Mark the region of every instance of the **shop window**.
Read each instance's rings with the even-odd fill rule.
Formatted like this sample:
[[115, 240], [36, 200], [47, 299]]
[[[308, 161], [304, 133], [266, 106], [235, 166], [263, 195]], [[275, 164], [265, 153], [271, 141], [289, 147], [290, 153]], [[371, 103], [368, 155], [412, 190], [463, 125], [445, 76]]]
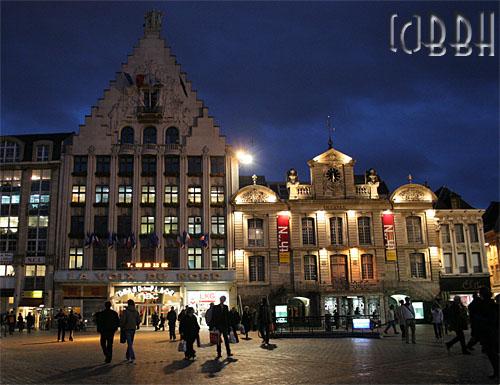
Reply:
[[188, 248], [188, 268], [191, 269], [201, 269], [202, 267], [202, 249], [198, 247], [192, 247]]
[[342, 245], [343, 243], [343, 221], [341, 217], [333, 217], [331, 218], [330, 219], [330, 228], [331, 244], [334, 245]]
[[199, 176], [197, 175], [202, 175], [202, 169], [203, 171], [202, 164], [202, 157], [200, 156], [188, 156], [188, 174], [190, 175]]
[[443, 254], [444, 264], [444, 272], [447, 274], [451, 274], [452, 272], [452, 254], [450, 253], [445, 253]]
[[164, 233], [167, 234], [177, 234], [179, 233], [178, 222], [178, 217], [176, 216], [165, 216], [164, 223]]
[[157, 142], [157, 131], [155, 127], [151, 126], [146, 128], [145, 127], [143, 134], [143, 144], [156, 144]]
[[142, 185], [141, 203], [146, 204], [154, 204], [155, 202], [155, 197], [156, 195], [155, 190], [155, 186], [153, 185]]
[[0, 265], [0, 277], [14, 277], [15, 275], [15, 271], [13, 265]]
[[72, 203], [85, 203], [85, 199], [86, 187], [85, 185], [73, 185], [72, 188]]
[[211, 219], [211, 233], [214, 235], [224, 235], [225, 233], [225, 217], [223, 216], [212, 216]]
[[50, 149], [50, 145], [46, 144], [36, 145], [36, 161], [42, 162], [45, 161], [49, 161]]
[[478, 243], [479, 241], [477, 224], [470, 224], [468, 225], [469, 233], [469, 238], [471, 243]]
[[227, 269], [227, 265], [225, 248], [223, 247], [213, 247], [212, 250], [212, 268], [215, 269]]
[[422, 237], [421, 218], [418, 216], [410, 216], [406, 218], [406, 222], [407, 238], [409, 243], [422, 243]]
[[454, 225], [455, 235], [455, 239], [457, 243], [464, 243], [464, 232], [463, 225], [461, 224], [456, 224]]
[[18, 162], [20, 159], [20, 148], [19, 144], [13, 141], [4, 140], [0, 144], [0, 163], [7, 163]]
[[445, 243], [450, 243], [451, 239], [450, 238], [450, 232], [449, 225], [447, 224], [443, 224], [439, 226], [441, 235], [441, 239], [442, 243], [447, 244]]
[[168, 268], [171, 269], [178, 269], [180, 265], [179, 262], [179, 248], [177, 247], [166, 247], [165, 250], [164, 259], [168, 264]]
[[414, 278], [426, 278], [426, 272], [425, 255], [422, 253], [411, 253], [410, 256], [410, 265], [411, 277]]
[[248, 247], [260, 247], [264, 246], [264, 237], [263, 224], [263, 220], [258, 218], [254, 218], [252, 219], [248, 219]]
[[370, 245], [372, 241], [371, 240], [371, 221], [370, 217], [359, 217], [357, 223], [358, 221], [358, 233], [359, 243], [362, 245]]
[[217, 204], [222, 203], [224, 203], [224, 187], [222, 186], [211, 186], [211, 203]]
[[134, 157], [130, 155], [119, 156], [119, 174], [122, 176], [129, 176], [133, 175], [134, 163]]
[[249, 256], [249, 282], [265, 282], [265, 256]]
[[482, 271], [481, 254], [478, 252], [473, 252], [472, 254], [473, 272], [476, 273], [481, 273]]
[[303, 257], [304, 269], [304, 280], [313, 281], [317, 281], [317, 259], [315, 255], [307, 255]]
[[168, 175], [178, 175], [180, 171], [180, 165], [179, 156], [173, 155], [168, 155], [166, 156], [165, 157], [165, 174]]
[[164, 202], [167, 204], [173, 204], [175, 205], [179, 203], [179, 191], [178, 186], [174, 185], [168, 185], [166, 186], [165, 187], [165, 197]]
[[87, 173], [88, 159], [89, 158], [85, 155], [81, 155], [77, 156], [73, 156], [73, 173], [80, 175], [83, 175]]
[[152, 234], [155, 230], [155, 217], [153, 216], [142, 216], [141, 219], [140, 233], [141, 235]]
[[83, 238], [85, 233], [84, 228], [84, 216], [72, 216], [71, 218], [70, 233], [71, 237], [76, 238]]
[[175, 127], [170, 127], [166, 130], [165, 139], [165, 143], [168, 144], [179, 144], [179, 130]]
[[100, 155], [96, 156], [96, 169], [95, 173], [98, 175], [109, 175], [110, 173], [110, 169], [111, 157], [109, 156]]
[[331, 277], [333, 282], [337, 281], [347, 281], [347, 255], [330, 255], [330, 261]]
[[312, 218], [302, 218], [301, 222], [302, 224], [302, 241], [303, 245], [315, 245], [315, 226], [314, 219]]
[[467, 260], [466, 253], [458, 253], [457, 256], [457, 262], [459, 273], [467, 273], [468, 271], [467, 264]]
[[132, 204], [132, 186], [130, 185], [120, 185], [118, 191], [118, 203]]
[[202, 218], [199, 216], [189, 216], [188, 219], [188, 233], [192, 235], [198, 235], [202, 233]]
[[374, 277], [374, 270], [373, 255], [369, 254], [365, 254], [361, 255], [362, 278], [364, 280], [369, 279], [373, 279]]
[[120, 140], [121, 144], [134, 144], [134, 129], [131, 127], [124, 127], [121, 132], [121, 135]]
[[211, 157], [210, 158], [210, 164], [211, 168], [210, 171], [212, 175], [217, 176], [223, 176], [225, 173], [225, 158], [222, 156], [213, 156]]
[[95, 203], [98, 204], [108, 204], [109, 202], [109, 186], [105, 185], [96, 185]]
[[202, 200], [202, 190], [201, 186], [192, 186], [188, 187], [188, 203], [195, 204], [201, 204]]
[[143, 156], [142, 159], [142, 174], [147, 176], [156, 174], [156, 157], [154, 156]]
[[77, 248], [70, 248], [69, 251], [69, 264], [68, 268], [71, 269], [82, 269], [83, 265], [83, 248], [79, 247], [75, 247]]

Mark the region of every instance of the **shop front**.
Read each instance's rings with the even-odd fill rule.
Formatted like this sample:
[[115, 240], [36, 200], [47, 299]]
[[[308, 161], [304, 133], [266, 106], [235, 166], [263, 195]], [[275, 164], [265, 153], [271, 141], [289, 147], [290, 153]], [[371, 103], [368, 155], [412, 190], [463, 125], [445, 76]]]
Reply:
[[453, 276], [455, 277], [440, 276], [440, 284], [441, 296], [445, 301], [449, 301], [453, 300], [454, 296], [460, 296], [464, 305], [467, 306], [472, 300], [473, 294], [478, 292], [481, 287], [485, 287], [490, 288], [490, 281], [489, 276], [486, 275], [482, 276], [469, 276], [461, 277]]

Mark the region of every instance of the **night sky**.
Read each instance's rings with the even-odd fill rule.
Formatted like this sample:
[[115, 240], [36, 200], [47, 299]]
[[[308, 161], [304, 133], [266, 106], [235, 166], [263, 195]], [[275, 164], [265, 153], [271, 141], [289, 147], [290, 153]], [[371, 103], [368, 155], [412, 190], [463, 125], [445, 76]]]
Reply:
[[[326, 115], [333, 115], [334, 147], [356, 159], [356, 172], [360, 174], [373, 166], [391, 190], [406, 182], [410, 172], [418, 184], [427, 181], [433, 190], [445, 184], [475, 207], [485, 208], [491, 200], [499, 200], [499, 90], [498, 3], [434, 2], [408, 3], [399, 2], [243, 3], [215, 2], [211, 3], [61, 2], [55, 3], [1, 2], [1, 135], [11, 134], [76, 131], [124, 61], [143, 32], [143, 13], [153, 8], [164, 11], [163, 34], [177, 59], [231, 144], [248, 148], [255, 154], [256, 164], [242, 168], [242, 174], [263, 173], [268, 180], [281, 181], [290, 167], [298, 168], [301, 182], [309, 182], [306, 161], [327, 149]], [[470, 57], [455, 57], [450, 47], [445, 57], [429, 57], [427, 48], [413, 55], [389, 51], [389, 17], [398, 12], [401, 25], [414, 14], [422, 15], [423, 40], [428, 41], [429, 16], [432, 11], [446, 22], [448, 43], [452, 43], [455, 35], [454, 15], [457, 11], [470, 19], [473, 29], [472, 42], [478, 41], [480, 11], [495, 11], [497, 40], [494, 57], [479, 57], [477, 48]]]

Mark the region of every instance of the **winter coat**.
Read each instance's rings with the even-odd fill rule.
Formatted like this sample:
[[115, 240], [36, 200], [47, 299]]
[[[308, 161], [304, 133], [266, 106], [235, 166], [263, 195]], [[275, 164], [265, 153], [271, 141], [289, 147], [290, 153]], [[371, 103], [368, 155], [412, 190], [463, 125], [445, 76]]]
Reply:
[[120, 320], [117, 312], [111, 309], [106, 309], [101, 311], [96, 314], [96, 319], [97, 331], [100, 333], [113, 333], [117, 330], [120, 325]]
[[175, 325], [177, 319], [177, 315], [175, 311], [176, 310], [170, 310], [167, 314], [167, 318], [169, 326], [170, 325]]
[[134, 330], [139, 327], [141, 320], [141, 318], [138, 312], [135, 307], [136, 306], [127, 306], [127, 307], [123, 312], [120, 321], [120, 325], [121, 329], [128, 330]]
[[265, 304], [261, 304], [259, 307], [258, 317], [258, 321], [259, 325], [261, 328], [268, 325], [272, 322], [272, 318], [271, 311], [269, 305]]
[[183, 339], [187, 341], [194, 341], [198, 335], [200, 328], [197, 321], [197, 317], [193, 315], [189, 316], [185, 315], [180, 322], [179, 327], [179, 331]]
[[78, 317], [74, 314], [69, 314], [67, 324], [68, 322], [68, 327], [70, 330], [74, 330], [76, 326], [78, 319]]
[[453, 303], [450, 308], [449, 313], [449, 318], [448, 322], [451, 330], [457, 331], [462, 330], [467, 330], [468, 326], [467, 325], [467, 313], [465, 307], [461, 304]]
[[431, 311], [432, 315], [432, 323], [436, 324], [440, 324], [443, 323], [443, 313], [441, 309], [440, 308], [436, 308]]
[[219, 304], [214, 306], [213, 309], [212, 317], [210, 326], [213, 327], [222, 332], [228, 333], [230, 325], [229, 318], [229, 310], [227, 305], [223, 305]]
[[250, 313], [251, 312], [244, 311], [242, 317], [241, 321], [245, 328], [245, 331], [250, 331], [250, 329], [252, 317]]
[[238, 312], [236, 311], [230, 311], [229, 314], [229, 318], [230, 324], [232, 327], [236, 326], [240, 323], [241, 319], [241, 318]]

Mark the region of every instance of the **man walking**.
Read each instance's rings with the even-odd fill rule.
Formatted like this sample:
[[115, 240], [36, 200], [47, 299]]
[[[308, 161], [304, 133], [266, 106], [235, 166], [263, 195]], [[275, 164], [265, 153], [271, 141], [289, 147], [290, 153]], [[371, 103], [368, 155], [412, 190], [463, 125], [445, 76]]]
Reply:
[[455, 296], [449, 313], [450, 314], [449, 323], [451, 330], [455, 331], [456, 337], [446, 343], [446, 347], [448, 351], [456, 342], [460, 342], [462, 354], [467, 355], [471, 354], [467, 349], [465, 342], [464, 330], [467, 330], [467, 313], [465, 308], [461, 301], [460, 296]]
[[415, 311], [409, 297], [405, 297], [405, 303], [401, 307], [401, 311], [405, 324], [405, 339], [407, 344], [409, 344], [409, 333], [411, 329], [411, 336], [413, 345], [416, 343], [415, 334]]
[[479, 309], [481, 306], [481, 298], [475, 292], [473, 295], [473, 299], [469, 305], [468, 308], [471, 330], [470, 336], [471, 335], [469, 342], [467, 344], [467, 349], [474, 350], [473, 346], [479, 341], [478, 321], [479, 315]]
[[110, 363], [112, 359], [113, 345], [114, 335], [120, 324], [120, 320], [117, 312], [111, 309], [111, 302], [107, 301], [104, 305], [105, 305], [105, 310], [98, 312], [96, 316], [97, 331], [100, 333], [100, 344], [105, 357], [105, 363]]
[[389, 308], [389, 310], [387, 314], [387, 325], [384, 331], [384, 334], [388, 334], [387, 333], [391, 326], [392, 327], [394, 331], [394, 334], [399, 334], [397, 331], [395, 323], [395, 316], [394, 305], [391, 304]]
[[402, 337], [402, 341], [404, 341], [406, 336], [405, 331], [405, 323], [402, 312], [402, 308], [404, 304], [404, 301], [402, 300], [399, 301], [399, 305], [395, 310], [395, 318], [396, 318], [399, 325]]
[[272, 317], [270, 308], [266, 297], [263, 297], [261, 303], [259, 307], [258, 316], [258, 320], [259, 328], [264, 345], [269, 345], [270, 334], [270, 330], [272, 323]]
[[229, 357], [233, 355], [231, 352], [229, 342], [229, 330], [230, 326], [229, 317], [229, 311], [228, 306], [224, 304], [226, 300], [226, 296], [220, 296], [220, 304], [214, 306], [212, 316], [211, 325], [208, 325], [218, 330], [220, 334], [217, 343], [217, 358], [221, 358], [221, 343], [222, 345], [221, 336], [224, 340], [227, 356]]
[[177, 315], [173, 306], [172, 306], [170, 310], [167, 314], [167, 318], [169, 330], [170, 340], [176, 340], [175, 328], [176, 326]]
[[57, 321], [58, 330], [57, 341], [60, 341], [65, 342], [65, 334], [67, 321], [67, 317], [62, 308], [61, 308], [57, 314], [56, 314], [55, 318]]
[[120, 328], [124, 331], [126, 339], [127, 345], [126, 358], [129, 363], [133, 364], [135, 360], [135, 353], [133, 349], [133, 345], [135, 333], [140, 327], [141, 317], [135, 306], [135, 302], [130, 298], [127, 302], [127, 308], [123, 312], [120, 321]]

